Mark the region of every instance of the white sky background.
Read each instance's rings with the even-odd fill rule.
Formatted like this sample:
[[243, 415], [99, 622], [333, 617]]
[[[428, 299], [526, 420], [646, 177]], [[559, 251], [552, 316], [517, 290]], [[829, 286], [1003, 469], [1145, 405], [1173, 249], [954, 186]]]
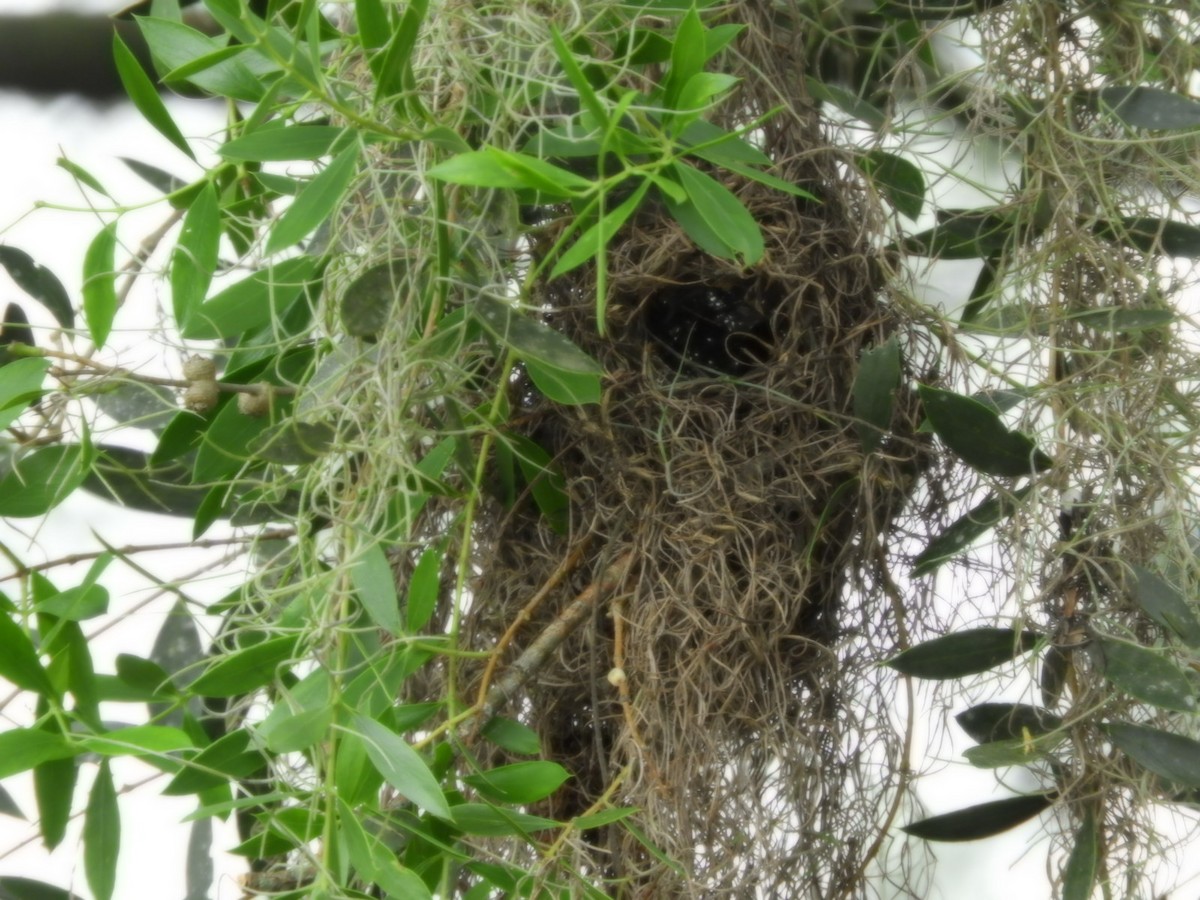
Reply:
[[[55, 160], [62, 154], [91, 172], [123, 203], [151, 202], [157, 193], [128, 170], [117, 158], [128, 155], [191, 179], [200, 171], [141, 119], [129, 103], [102, 107], [71, 98], [48, 100], [0, 92], [0, 242], [22, 249], [61, 278], [72, 298], [79, 298], [83, 252], [102, 224], [95, 215], [32, 209], [37, 201], [79, 207], [82, 195]], [[178, 821], [196, 807], [194, 798], [165, 798], [157, 795], [165, 777], [122, 797], [122, 858], [115, 895], [121, 900], [173, 900], [184, 897], [184, 862], [188, 829]], [[1044, 816], [1001, 837], [967, 844], [931, 845], [938, 862], [933, 897], [1008, 900], [1014, 896], [1047, 896]], [[29, 564], [67, 553], [99, 548], [92, 529], [118, 544], [184, 542], [191, 536], [189, 520], [127, 512], [79, 491], [35, 533], [38, 520], [21, 520], [0, 528], [0, 538]], [[97, 672], [112, 672], [118, 652], [145, 654], [175, 599], [169, 595], [155, 597], [147, 582], [117, 561], [102, 580], [113, 596], [110, 612], [119, 615], [149, 600], [92, 643]], [[83, 875], [79, 817], [55, 855], [45, 854], [33, 824], [0, 816], [0, 874], [40, 878], [90, 898]], [[954, 740], [937, 747], [942, 769], [917, 787], [930, 816], [1008, 794], [997, 790], [994, 772], [971, 768], [959, 755], [969, 743], [954, 724], [933, 723]], [[118, 316], [111, 344], [123, 350], [105, 361], [177, 376], [179, 362], [171, 350], [144, 340], [156, 322], [154, 281], [146, 278]], [[920, 292], [928, 302], [953, 308], [971, 287], [978, 263], [953, 263]], [[221, 104], [172, 100], [170, 109], [188, 138], [217, 135], [225, 117]], [[220, 554], [193, 550], [137, 555], [138, 562], [164, 580], [185, 575]], [[160, 204], [121, 219], [119, 235], [128, 249], [163, 221], [170, 211]], [[48, 314], [16, 288], [0, 269], [0, 310], [8, 301], [19, 301], [37, 327], [53, 325]], [[210, 896], [222, 900], [242, 896], [232, 874], [242, 870], [239, 860], [217, 859], [218, 879]], [[5, 786], [29, 816], [37, 815], [29, 778], [6, 779]], [[119, 759], [114, 767], [118, 788], [143, 780], [155, 770]], [[210, 583], [187, 583], [190, 596], [207, 601], [218, 598], [236, 582], [228, 578]], [[51, 7], [45, 0], [0, 0], [0, 13], [29, 12]], [[141, 721], [143, 706], [113, 705], [105, 709], [106, 719]], [[0, 730], [32, 712], [19, 701], [0, 711]], [[111, 11], [120, 0], [77, 0], [64, 9]], [[87, 563], [46, 574], [66, 586], [77, 582]], [[978, 193], [939, 199], [950, 206], [973, 206], [987, 202]], [[94, 767], [84, 765], [75, 801], [82, 809]], [[230, 826], [214, 841], [217, 849], [237, 842]], [[103, 620], [85, 622], [85, 634], [95, 632]], [[916, 747], [923, 747], [929, 734], [917, 734]], [[34, 840], [14, 853], [6, 852], [30, 838]], [[0, 591], [11, 592], [11, 583], [0, 580]], [[918, 728], [928, 723], [928, 715], [920, 715]], [[916, 769], [937, 767], [929, 759]], [[902, 813], [899, 825], [913, 817]]]

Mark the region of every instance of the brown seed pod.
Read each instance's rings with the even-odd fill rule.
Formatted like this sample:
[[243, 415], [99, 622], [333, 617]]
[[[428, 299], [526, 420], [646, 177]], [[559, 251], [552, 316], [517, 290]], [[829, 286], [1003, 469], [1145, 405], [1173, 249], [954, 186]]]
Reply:
[[183, 404], [185, 408], [198, 413], [208, 412], [214, 408], [219, 398], [219, 390], [216, 380], [211, 379], [195, 380], [186, 388], [183, 397]]
[[239, 392], [237, 398], [238, 409], [242, 414], [253, 417], [262, 417], [268, 413], [271, 405], [271, 391], [269, 383], [261, 382], [250, 387], [254, 390]]
[[214, 359], [198, 355], [185, 358], [183, 365], [183, 376], [190, 381], [211, 381], [216, 379], [216, 365]]

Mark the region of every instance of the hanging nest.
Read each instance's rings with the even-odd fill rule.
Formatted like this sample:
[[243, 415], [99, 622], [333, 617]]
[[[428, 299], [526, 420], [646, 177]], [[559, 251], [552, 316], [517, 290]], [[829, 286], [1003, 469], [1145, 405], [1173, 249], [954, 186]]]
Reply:
[[[535, 300], [546, 320], [601, 363], [608, 379], [599, 406], [565, 407], [544, 400], [524, 377], [513, 384], [514, 431], [548, 451], [571, 502], [567, 526], [555, 528], [528, 496], [514, 508], [497, 506], [478, 529], [480, 576], [465, 626], [471, 649], [491, 649], [519, 622], [509, 660], [580, 608], [571, 598], [594, 599], [585, 618], [509, 707], [540, 734], [545, 757], [565, 765], [573, 777], [540, 812], [562, 821], [615, 804], [637, 807], [646, 843], [619, 824], [584, 832], [571, 865], [639, 896], [842, 896], [859, 894], [898, 780], [899, 740], [891, 731], [891, 690], [873, 667], [897, 647], [884, 592], [876, 588], [888, 533], [927, 458], [912, 402], [899, 396], [892, 433], [882, 452], [866, 458], [853, 417], [852, 389], [862, 354], [904, 328], [889, 301], [884, 265], [868, 240], [874, 213], [820, 134], [813, 105], [801, 96], [788, 96], [787, 110], [765, 128], [765, 150], [777, 163], [774, 174], [811, 191], [818, 200], [800, 199], [715, 171], [763, 227], [767, 250], [761, 263], [747, 270], [699, 250], [663, 209], [648, 204], [609, 246], [607, 335], [597, 336], [594, 272], [585, 269], [538, 286]], [[799, 65], [786, 78], [747, 72], [744, 95], [729, 103], [750, 119], [780, 101], [776, 88], [801, 82]], [[766, 47], [744, 51], [762, 63]]]

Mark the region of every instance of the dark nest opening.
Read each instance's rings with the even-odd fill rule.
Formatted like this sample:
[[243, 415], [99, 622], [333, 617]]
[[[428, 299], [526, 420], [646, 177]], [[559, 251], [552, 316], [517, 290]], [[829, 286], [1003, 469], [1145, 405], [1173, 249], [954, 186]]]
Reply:
[[[465, 626], [473, 648], [492, 648], [516, 620], [521, 622], [509, 662], [619, 560], [626, 574], [510, 707], [541, 734], [545, 755], [568, 767], [573, 777], [540, 812], [563, 820], [612, 805], [637, 806], [644, 840], [620, 823], [583, 832], [570, 865], [630, 896], [853, 896], [865, 892], [865, 876], [901, 782], [902, 757], [890, 682], [874, 665], [896, 650], [896, 633], [886, 592], [885, 536], [899, 513], [928, 452], [916, 435], [916, 412], [908, 396], [898, 396], [891, 435], [880, 452], [865, 457], [852, 412], [852, 390], [861, 354], [904, 327], [889, 301], [884, 266], [869, 240], [876, 214], [820, 134], [814, 108], [798, 95], [765, 130], [765, 150], [778, 162], [774, 173], [819, 195], [818, 203], [726, 178], [763, 229], [767, 248], [763, 261], [749, 270], [701, 252], [662, 210], [649, 205], [610, 245], [607, 336], [596, 336], [594, 272], [583, 271], [538, 287], [544, 318], [598, 360], [608, 376], [599, 406], [564, 407], [541, 400], [526, 381], [514, 386], [515, 431], [533, 439], [552, 456], [571, 500], [569, 525], [556, 532], [531, 501], [491, 512], [479, 529], [481, 575]], [[780, 98], [755, 95], [753, 79], [740, 103], [748, 118]], [[546, 584], [556, 585], [531, 614], [521, 612]]]

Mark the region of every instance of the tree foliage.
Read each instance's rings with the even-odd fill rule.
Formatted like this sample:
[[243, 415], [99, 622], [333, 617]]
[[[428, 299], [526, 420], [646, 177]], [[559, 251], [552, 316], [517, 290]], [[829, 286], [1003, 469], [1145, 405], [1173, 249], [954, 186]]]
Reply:
[[[37, 700], [33, 718], [0, 734], [0, 777], [33, 772], [42, 840], [55, 847], [74, 806], [84, 807], [84, 875], [97, 900], [115, 896], [121, 813], [110, 760], [132, 755], [164, 773], [163, 794], [196, 796], [195, 820], [237, 817], [252, 890], [293, 897], [860, 896], [924, 882], [906, 843], [984, 839], [1042, 814], [1062, 897], [1143, 896], [1170, 871], [1157, 810], [1194, 804], [1200, 784], [1196, 713], [1196, 398], [1194, 300], [1197, 19], [1188, 4], [885, 3], [858, 13], [848, 5], [662, 0], [568, 4], [356, 1], [335, 10], [311, 1], [205, 0], [222, 35], [191, 29], [174, 0], [155, 0], [137, 22], [155, 63], [147, 72], [118, 37], [113, 58], [130, 100], [191, 166], [204, 154], [175, 123], [160, 87], [225, 99], [230, 123], [195, 179], [129, 161], [161, 193], [166, 224], [128, 261], [124, 208], [111, 205], [84, 257], [80, 299], [23, 249], [0, 246], [0, 266], [57, 323], [54, 341], [11, 304], [0, 339], [0, 516], [41, 518], [77, 491], [192, 520], [196, 541], [215, 529], [247, 544], [245, 584], [208, 610], [222, 625], [206, 648], [191, 610], [178, 603], [154, 644], [96, 672], [82, 626], [110, 613], [103, 571], [136, 551], [102, 553], [78, 584], [3, 547], [15, 571], [0, 619], [0, 676]], [[929, 681], [971, 741], [968, 765], [1024, 774], [1029, 791], [927, 816], [913, 800], [915, 680]], [[160, 282], [165, 340], [178, 350], [178, 377], [125, 370], [107, 361], [131, 281]], [[943, 165], [925, 152], [932, 138], [985, 145], [1003, 155], [1005, 179], [971, 209], [939, 205], [942, 188], [972, 183], [964, 157]], [[915, 296], [923, 266], [977, 259], [978, 275], [961, 310], [937, 310]], [[982, 55], [978, 72], [947, 71], [936, 52], [952, 27]], [[100, 705], [145, 705], [142, 724], [112, 725]], [[63, 162], [89, 197], [116, 202], [91, 173]], [[0, 878], [1, 892], [59, 896], [50, 886]], [[149, 453], [122, 443], [133, 428], [154, 434]], [[75, 795], [79, 770], [94, 771], [87, 797]]]

